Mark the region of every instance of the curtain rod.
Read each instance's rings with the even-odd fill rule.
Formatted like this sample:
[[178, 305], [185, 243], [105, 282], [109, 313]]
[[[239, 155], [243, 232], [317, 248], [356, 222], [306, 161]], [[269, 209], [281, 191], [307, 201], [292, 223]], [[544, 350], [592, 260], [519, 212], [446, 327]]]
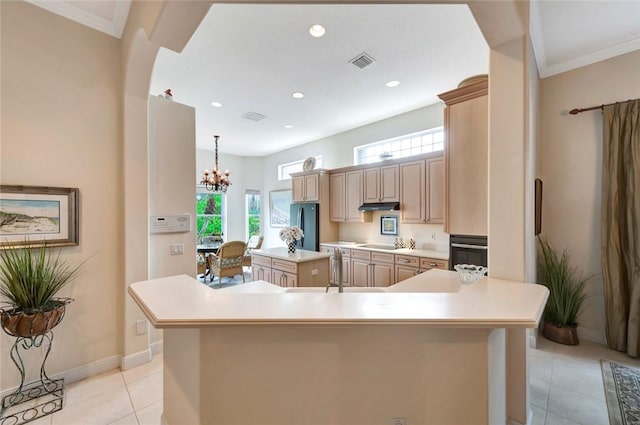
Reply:
[[[594, 106], [586, 108], [578, 108], [572, 109], [572, 110], [568, 112], [572, 115], [576, 115], [583, 112], [600, 109], [602, 110], [605, 106], [608, 106], [613, 105], [619, 103], [625, 103], [623, 102], [615, 102], [613, 103], [605, 104], [598, 106]], [[627, 102], [632, 100], [631, 99], [627, 101]]]

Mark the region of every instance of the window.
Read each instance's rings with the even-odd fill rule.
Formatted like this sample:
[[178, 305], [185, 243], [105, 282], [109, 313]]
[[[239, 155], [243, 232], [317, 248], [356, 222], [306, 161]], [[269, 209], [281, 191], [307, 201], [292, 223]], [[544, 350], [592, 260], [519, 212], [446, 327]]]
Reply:
[[426, 153], [440, 151], [444, 150], [444, 132], [443, 127], [438, 127], [432, 129], [364, 145], [354, 148], [354, 161], [355, 165], [372, 163], [381, 161], [385, 159], [400, 158]]
[[204, 236], [217, 235], [224, 235], [225, 221], [226, 199], [224, 194], [211, 192], [199, 186], [196, 192], [196, 235], [198, 244]]
[[[296, 161], [284, 164], [278, 165], [278, 180], [286, 180], [291, 179], [290, 174], [303, 171], [303, 164], [305, 160]], [[322, 168], [322, 156], [315, 156], [316, 162], [315, 168]]]
[[261, 234], [261, 201], [260, 192], [256, 190], [247, 190], [245, 195], [246, 205], [247, 234], [247, 241], [252, 236]]

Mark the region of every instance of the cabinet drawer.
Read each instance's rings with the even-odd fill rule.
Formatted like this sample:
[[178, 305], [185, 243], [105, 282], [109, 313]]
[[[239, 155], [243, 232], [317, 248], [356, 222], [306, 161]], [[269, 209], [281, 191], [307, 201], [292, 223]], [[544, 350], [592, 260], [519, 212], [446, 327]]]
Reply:
[[420, 260], [420, 268], [424, 269], [428, 269], [435, 268], [447, 270], [448, 268], [448, 262], [444, 260], [434, 259], [421, 257]]
[[375, 262], [389, 263], [393, 264], [394, 262], [394, 254], [386, 253], [375, 252], [371, 252], [371, 260]]
[[419, 257], [403, 255], [395, 255], [395, 263], [400, 265], [404, 265], [414, 267], [419, 267]]
[[342, 252], [342, 256], [345, 257], [350, 257], [351, 255], [351, 249], [347, 248], [341, 248]]
[[261, 266], [271, 267], [271, 258], [262, 256], [256, 254], [252, 254], [252, 265], [263, 265]]
[[362, 250], [352, 249], [350, 253], [350, 257], [359, 259], [370, 260], [371, 258], [371, 252]]
[[297, 273], [297, 263], [278, 259], [273, 258], [275, 259], [272, 259], [272, 268], [275, 269], [292, 273]]

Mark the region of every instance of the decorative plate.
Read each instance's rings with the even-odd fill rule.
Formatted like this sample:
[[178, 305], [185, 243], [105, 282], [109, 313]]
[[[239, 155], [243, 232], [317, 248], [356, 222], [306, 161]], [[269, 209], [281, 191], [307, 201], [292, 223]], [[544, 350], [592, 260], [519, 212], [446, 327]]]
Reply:
[[315, 157], [309, 157], [304, 161], [303, 165], [303, 169], [304, 171], [308, 171], [313, 170], [316, 164], [316, 160]]

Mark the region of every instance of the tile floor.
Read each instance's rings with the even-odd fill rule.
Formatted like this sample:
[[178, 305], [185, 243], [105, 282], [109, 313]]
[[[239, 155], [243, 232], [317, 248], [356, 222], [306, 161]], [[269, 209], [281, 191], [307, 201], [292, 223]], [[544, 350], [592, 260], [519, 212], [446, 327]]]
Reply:
[[[567, 346], [555, 344], [539, 336], [537, 349], [530, 349], [530, 378], [533, 418], [532, 425], [609, 425], [599, 360], [606, 359], [640, 368], [640, 360], [631, 358], [599, 344], [583, 341], [577, 346]], [[34, 425], [159, 425], [162, 411], [162, 354], [154, 357], [150, 363], [122, 372], [116, 369], [66, 386], [65, 407], [59, 412], [30, 423]]]
[[540, 336], [537, 341], [537, 349], [530, 349], [530, 393], [533, 416], [532, 425], [608, 425], [609, 423], [600, 363], [600, 359], [606, 359], [640, 369], [640, 359], [635, 359], [624, 354], [610, 349], [603, 345], [582, 340], [578, 346], [569, 346], [553, 343]]

